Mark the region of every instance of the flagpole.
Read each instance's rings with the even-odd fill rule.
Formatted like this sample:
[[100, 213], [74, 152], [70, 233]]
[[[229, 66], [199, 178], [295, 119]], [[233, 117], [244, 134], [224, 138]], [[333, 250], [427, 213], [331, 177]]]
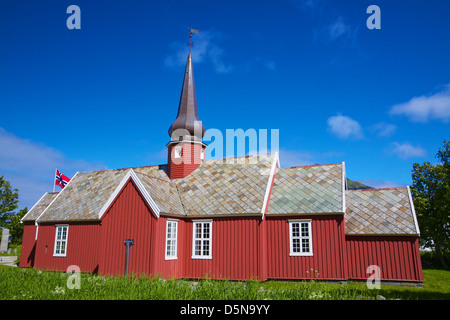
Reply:
[[53, 194], [55, 191], [55, 184], [56, 186], [55, 181], [56, 177], [57, 167], [55, 170], [55, 174], [53, 180]]

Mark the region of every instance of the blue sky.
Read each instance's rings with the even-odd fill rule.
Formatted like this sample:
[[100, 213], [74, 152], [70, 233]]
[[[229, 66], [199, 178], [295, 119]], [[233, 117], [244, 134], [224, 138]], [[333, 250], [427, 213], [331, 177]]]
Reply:
[[[200, 30], [194, 37], [193, 60], [199, 115], [206, 128], [225, 129], [278, 129], [281, 167], [346, 161], [347, 177], [378, 187], [411, 185], [412, 163], [425, 161], [436, 162], [435, 155], [444, 138], [450, 139], [450, 1], [368, 1], [294, 0], [258, 1], [83, 1], [29, 1], [3, 0], [0, 4], [0, 171], [20, 192], [20, 205], [31, 207], [45, 191], [52, 191], [55, 167], [71, 178], [76, 172], [167, 163], [166, 143], [170, 140], [167, 131], [176, 116], [187, 52], [188, 26]], [[77, 4], [81, 10], [81, 30], [69, 30], [66, 25], [68, 5]], [[368, 6], [374, 4], [381, 8], [381, 29], [369, 30], [366, 25]]]

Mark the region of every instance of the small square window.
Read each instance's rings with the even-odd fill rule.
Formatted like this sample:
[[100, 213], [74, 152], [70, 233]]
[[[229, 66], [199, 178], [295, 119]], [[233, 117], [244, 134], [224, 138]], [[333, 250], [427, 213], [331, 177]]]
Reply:
[[182, 147], [175, 147], [174, 150], [174, 158], [181, 158], [182, 154]]
[[289, 234], [290, 252], [290, 256], [313, 256], [312, 245], [311, 224], [311, 220], [290, 220], [289, 223]]

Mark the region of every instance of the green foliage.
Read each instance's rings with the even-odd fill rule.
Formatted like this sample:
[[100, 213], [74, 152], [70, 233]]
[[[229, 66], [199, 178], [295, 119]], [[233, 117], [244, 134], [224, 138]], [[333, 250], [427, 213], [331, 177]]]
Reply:
[[312, 280], [307, 281], [291, 282], [272, 281], [262, 282], [254, 280], [242, 281], [213, 280], [208, 278], [195, 280], [173, 279], [166, 280], [159, 277], [134, 276], [108, 277], [82, 273], [80, 289], [69, 289], [66, 284], [70, 274], [63, 272], [42, 271], [26, 268], [0, 266], [0, 299], [10, 300], [14, 299], [23, 300], [144, 300], [291, 300], [369, 300], [379, 299], [381, 295], [387, 299], [450, 299], [450, 271], [442, 270], [424, 270], [424, 288], [389, 286], [382, 285], [380, 290], [369, 290], [364, 283], [336, 284]]
[[450, 251], [450, 166], [449, 162], [450, 154], [450, 143], [443, 139], [443, 146], [438, 152], [436, 156], [440, 162], [434, 165], [428, 162], [422, 164], [414, 163], [412, 174], [413, 185], [411, 189], [415, 208], [421, 233], [420, 241], [422, 245], [432, 248], [443, 265], [446, 266], [443, 256], [446, 252]]
[[13, 211], [18, 208], [18, 199], [19, 195], [17, 189], [12, 189], [9, 181], [5, 180], [3, 176], [0, 176], [0, 227], [6, 227], [14, 213]]
[[255, 280], [242, 281], [213, 280], [208, 278], [196, 280], [171, 279], [167, 280], [157, 277], [136, 276], [104, 277], [88, 274], [81, 274], [81, 289], [69, 289], [66, 284], [69, 274], [62, 272], [55, 272], [35, 270], [27, 268], [0, 267], [0, 296], [4, 299], [24, 299], [43, 300], [74, 299], [117, 300], [217, 300], [255, 300], [272, 299], [283, 300], [352, 299], [358, 298], [363, 299], [376, 299], [376, 292], [367, 290], [352, 289], [347, 285], [333, 285], [312, 281], [286, 283], [282, 285], [278, 282], [267, 282], [263, 283]]
[[12, 238], [11, 244], [21, 244], [23, 235], [23, 232], [24, 228], [22, 223], [20, 220], [26, 215], [28, 211], [27, 207], [25, 207], [25, 208], [21, 210], [15, 215], [11, 216], [11, 218], [10, 222], [7, 227], [9, 230], [10, 234]]
[[19, 244], [22, 242], [23, 230], [23, 225], [20, 220], [28, 211], [27, 207], [23, 209], [16, 213], [14, 212], [18, 207], [18, 201], [19, 195], [18, 190], [12, 188], [9, 181], [5, 180], [3, 176], [0, 176], [0, 226], [9, 229], [9, 232], [12, 237], [12, 244]]

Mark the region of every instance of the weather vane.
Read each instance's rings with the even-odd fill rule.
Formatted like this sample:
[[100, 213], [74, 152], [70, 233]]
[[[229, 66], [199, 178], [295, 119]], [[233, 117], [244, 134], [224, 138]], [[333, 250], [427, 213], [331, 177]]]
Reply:
[[192, 39], [192, 34], [194, 33], [198, 33], [198, 30], [194, 29], [193, 29], [189, 27], [188, 29], [190, 29], [189, 38], [190, 36], [189, 41], [189, 45], [188, 43], [189, 49], [189, 55], [191, 52], [191, 47], [193, 46]]

